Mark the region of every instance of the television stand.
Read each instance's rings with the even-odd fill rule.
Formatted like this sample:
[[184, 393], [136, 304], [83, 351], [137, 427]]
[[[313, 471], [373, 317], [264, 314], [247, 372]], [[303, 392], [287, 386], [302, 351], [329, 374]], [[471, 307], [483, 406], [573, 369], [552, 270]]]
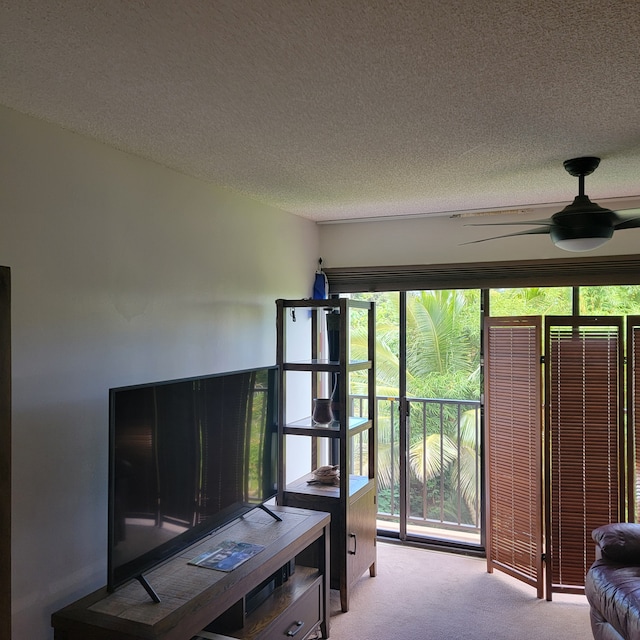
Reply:
[[[256, 509], [209, 535], [146, 574], [161, 602], [153, 605], [135, 582], [128, 583], [111, 593], [104, 587], [54, 613], [52, 619], [55, 640], [85, 640], [90, 637], [105, 640], [189, 640], [203, 632], [202, 638], [221, 636], [238, 640], [270, 640], [295, 633], [296, 640], [311, 640], [319, 628], [323, 638], [329, 638], [329, 541], [330, 515], [323, 512], [278, 506], [272, 508], [277, 520], [262, 510]], [[261, 544], [266, 548], [229, 573], [187, 564], [195, 556], [214, 548], [226, 539]]]
[[282, 520], [277, 514], [264, 504], [260, 503], [257, 508], [259, 508], [268, 514], [272, 517], [277, 521], [282, 521]]
[[140, 576], [136, 576], [136, 580], [142, 585], [152, 600], [157, 603], [162, 602], [156, 592], [143, 575], [138, 575]]

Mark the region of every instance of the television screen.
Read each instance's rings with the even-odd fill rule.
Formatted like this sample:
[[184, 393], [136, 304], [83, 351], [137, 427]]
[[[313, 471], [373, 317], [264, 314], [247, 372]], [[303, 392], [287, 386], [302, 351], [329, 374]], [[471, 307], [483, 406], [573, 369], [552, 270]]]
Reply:
[[110, 445], [108, 586], [111, 590], [149, 569], [208, 533], [274, 496], [277, 491], [277, 367], [110, 389]]

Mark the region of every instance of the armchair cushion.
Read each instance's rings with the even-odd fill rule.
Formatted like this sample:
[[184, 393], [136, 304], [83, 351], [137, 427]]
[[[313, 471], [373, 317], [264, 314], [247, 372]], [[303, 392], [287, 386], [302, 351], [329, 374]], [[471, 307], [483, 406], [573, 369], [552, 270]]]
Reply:
[[592, 536], [604, 557], [609, 559], [614, 562], [636, 565], [640, 565], [640, 524], [634, 523], [619, 523], [606, 524], [592, 531]]

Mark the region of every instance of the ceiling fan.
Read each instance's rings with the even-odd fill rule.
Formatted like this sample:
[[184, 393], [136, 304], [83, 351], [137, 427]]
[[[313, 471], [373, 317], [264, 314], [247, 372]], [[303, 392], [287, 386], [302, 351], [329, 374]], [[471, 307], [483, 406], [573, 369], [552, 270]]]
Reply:
[[554, 244], [560, 249], [576, 252], [592, 250], [603, 245], [612, 237], [615, 230], [640, 228], [640, 209], [623, 213], [604, 208], [592, 202], [584, 192], [584, 178], [594, 172], [600, 162], [600, 157], [581, 157], [563, 161], [564, 168], [571, 175], [579, 178], [579, 193], [571, 204], [554, 214], [550, 218], [523, 222], [495, 223], [478, 223], [467, 226], [530, 225], [541, 225], [536, 228], [504, 235], [472, 241], [468, 244], [521, 235], [549, 234]]

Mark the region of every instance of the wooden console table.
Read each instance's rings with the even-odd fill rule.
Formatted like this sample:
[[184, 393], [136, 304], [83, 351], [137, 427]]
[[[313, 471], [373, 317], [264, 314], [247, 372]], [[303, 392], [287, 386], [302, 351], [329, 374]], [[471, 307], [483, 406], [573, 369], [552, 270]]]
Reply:
[[[162, 601], [154, 603], [139, 583], [131, 582], [110, 594], [105, 587], [52, 614], [55, 640], [191, 640], [207, 627], [215, 633], [204, 633], [204, 637], [226, 637], [244, 640], [272, 640], [278, 637], [293, 637], [303, 640], [320, 627], [323, 638], [329, 638], [329, 537], [330, 515], [322, 512], [286, 507], [272, 507], [283, 520], [278, 522], [265, 512], [257, 509], [203, 539], [145, 575]], [[196, 556], [211, 549], [224, 540], [241, 541], [265, 545], [265, 549], [229, 573], [187, 564]], [[268, 596], [250, 613], [246, 614], [247, 596], [265, 583]], [[215, 620], [223, 620], [224, 630], [208, 626]]]

